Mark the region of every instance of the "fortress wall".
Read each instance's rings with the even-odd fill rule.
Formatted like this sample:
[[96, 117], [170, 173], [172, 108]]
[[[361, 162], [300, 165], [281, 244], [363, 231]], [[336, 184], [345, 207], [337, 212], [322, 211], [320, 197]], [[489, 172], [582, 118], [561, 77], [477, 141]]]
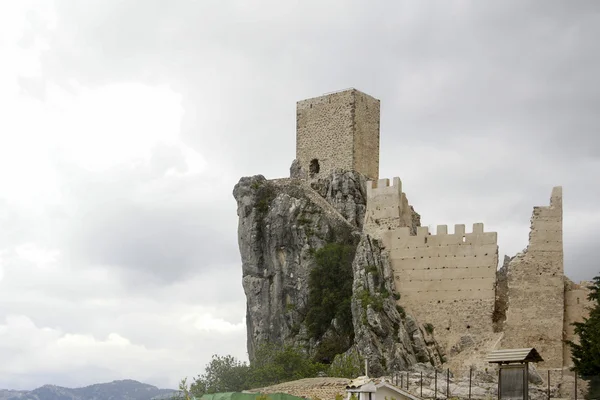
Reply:
[[[563, 328], [566, 340], [578, 342], [577, 337], [574, 332], [574, 328], [571, 324], [575, 322], [582, 322], [585, 318], [589, 316], [589, 308], [593, 306], [593, 302], [588, 299], [589, 289], [587, 288], [593, 282], [582, 281], [578, 285], [565, 278], [564, 323]], [[571, 354], [570, 347], [564, 343], [563, 348], [563, 367], [572, 367], [573, 363], [571, 359]]]
[[396, 288], [401, 297], [398, 303], [422, 323], [430, 323], [434, 326], [436, 338], [448, 348], [465, 333], [480, 334], [492, 331], [492, 316], [495, 299], [495, 277], [498, 260], [497, 233], [484, 231], [482, 223], [473, 224], [473, 232], [465, 233], [465, 225], [456, 225], [453, 233], [449, 233], [446, 225], [437, 226], [437, 235], [431, 235], [426, 227], [418, 227], [416, 236], [411, 236], [408, 228], [402, 227], [383, 234], [383, 241], [390, 254]]
[[447, 350], [467, 333], [478, 334], [492, 332], [492, 315], [494, 310], [496, 270], [498, 261], [497, 233], [485, 231], [482, 223], [474, 224], [472, 232], [466, 233], [464, 225], [456, 225], [452, 234], [444, 224], [437, 227], [437, 234], [431, 235], [427, 227], [418, 227], [412, 233], [412, 215], [406, 196], [402, 191], [402, 183], [399, 178], [394, 178], [391, 184], [387, 178], [367, 183], [367, 209], [365, 217], [365, 232], [381, 239], [389, 254], [396, 288], [401, 297], [398, 303], [421, 323], [429, 323], [434, 326], [436, 338]]
[[562, 227], [562, 189], [556, 186], [552, 191], [550, 206], [534, 207], [530, 229], [529, 244], [525, 252], [519, 254], [509, 263], [507, 272], [508, 290], [508, 306], [501, 348], [514, 348], [535, 347], [545, 361], [539, 364], [540, 368], [556, 369], [563, 367], [563, 354], [564, 296], [565, 292], [564, 285]]

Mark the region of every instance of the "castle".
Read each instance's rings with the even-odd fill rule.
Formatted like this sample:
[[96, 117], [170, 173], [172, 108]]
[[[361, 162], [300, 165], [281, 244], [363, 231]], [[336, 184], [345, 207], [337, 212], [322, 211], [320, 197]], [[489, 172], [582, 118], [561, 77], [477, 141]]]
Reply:
[[[435, 331], [435, 336], [448, 355], [449, 365], [460, 368], [483, 361], [486, 353], [496, 348], [514, 348], [535, 347], [545, 360], [537, 368], [552, 374], [554, 381], [568, 382], [572, 364], [569, 349], [563, 341], [574, 339], [571, 323], [582, 319], [586, 315], [587, 297], [586, 281], [576, 285], [564, 276], [562, 228], [562, 187], [553, 187], [549, 206], [534, 207], [527, 249], [509, 260], [498, 270], [497, 232], [487, 232], [482, 223], [474, 223], [468, 232], [464, 225], [455, 225], [451, 231], [444, 225], [438, 225], [435, 233], [422, 226], [411, 232], [411, 210], [400, 179], [379, 179], [380, 101], [355, 89], [351, 89], [297, 102], [296, 159], [292, 168], [292, 176], [308, 180], [317, 180], [338, 169], [358, 171], [370, 179], [367, 185], [367, 206], [363, 231], [380, 240], [391, 261], [396, 289], [401, 296], [397, 303], [422, 324], [430, 324]], [[474, 342], [468, 350], [464, 350], [465, 337]]]

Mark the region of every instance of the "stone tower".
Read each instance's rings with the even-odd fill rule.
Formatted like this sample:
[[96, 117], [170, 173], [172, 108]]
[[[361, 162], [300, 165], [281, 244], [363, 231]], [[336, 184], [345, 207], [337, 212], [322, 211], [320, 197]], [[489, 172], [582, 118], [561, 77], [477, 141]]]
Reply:
[[336, 169], [353, 170], [361, 173], [373, 180], [377, 180], [379, 171], [380, 107], [380, 101], [355, 89], [351, 89], [300, 101], [298, 101], [297, 108], [296, 164], [300, 169], [299, 173], [301, 177], [315, 179], [328, 174]]

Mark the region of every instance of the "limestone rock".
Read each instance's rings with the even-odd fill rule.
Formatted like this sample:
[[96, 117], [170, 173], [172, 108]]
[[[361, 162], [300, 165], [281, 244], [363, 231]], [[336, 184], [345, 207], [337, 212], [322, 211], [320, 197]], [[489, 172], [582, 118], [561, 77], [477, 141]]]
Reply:
[[350, 171], [336, 170], [326, 179], [319, 179], [311, 183], [311, 187], [330, 203], [348, 222], [360, 229], [362, 229], [365, 215], [367, 199], [366, 188], [367, 177], [355, 171]]
[[380, 242], [363, 233], [357, 248], [353, 266], [354, 277], [352, 307], [353, 321], [355, 333], [355, 342], [364, 357], [369, 360], [369, 374], [380, 376], [390, 371], [397, 370], [404, 370], [413, 365], [419, 363], [440, 364], [441, 354], [435, 343], [428, 345], [425, 339], [426, 332], [417, 325], [416, 321], [404, 313], [402, 309], [396, 306], [392, 270], [386, 253], [381, 251]]
[[531, 363], [529, 363], [528, 366], [529, 371], [528, 372], [528, 378], [530, 383], [537, 385], [543, 385], [544, 381], [540, 375], [537, 371], [536, 367]]
[[515, 258], [505, 255], [502, 267], [496, 272], [495, 295], [495, 303], [493, 317], [493, 322], [494, 332], [500, 332], [503, 330], [506, 319], [506, 313], [508, 306], [508, 270], [510, 262]]
[[259, 175], [241, 179], [234, 189], [233, 194], [237, 201], [239, 221], [238, 230], [238, 242], [242, 260], [243, 286], [247, 299], [247, 338], [249, 355], [251, 360], [257, 345], [265, 342], [299, 344], [310, 347], [305, 334], [304, 319], [308, 297], [308, 283], [309, 273], [315, 264], [313, 252], [328, 243], [357, 244], [359, 235], [355, 227], [349, 223], [330, 205], [303, 181], [294, 179], [268, 180]]
[[305, 178], [305, 173], [302, 169], [301, 164], [299, 160], [295, 159], [292, 163], [290, 167], [290, 178], [300, 179]]
[[335, 171], [328, 177], [308, 182], [302, 179], [288, 179], [268, 180], [260, 175], [240, 179], [233, 192], [239, 217], [238, 240], [242, 262], [243, 286], [247, 299], [247, 346], [251, 361], [258, 345], [262, 343], [292, 344], [299, 345], [312, 354], [321, 342], [336, 329], [338, 321], [332, 320], [330, 327], [321, 338], [309, 338], [305, 320], [309, 293], [309, 275], [315, 264], [314, 253], [329, 243], [351, 244], [356, 250], [353, 263], [353, 284], [351, 297], [353, 336], [349, 338], [348, 352], [358, 351], [361, 357], [369, 359], [372, 373], [381, 374], [395, 368], [407, 368], [419, 362], [436, 365], [441, 362], [441, 354], [432, 335], [424, 330], [415, 320], [396, 305], [391, 267], [386, 252], [381, 249], [379, 242], [361, 233], [366, 201], [366, 178], [357, 172]]

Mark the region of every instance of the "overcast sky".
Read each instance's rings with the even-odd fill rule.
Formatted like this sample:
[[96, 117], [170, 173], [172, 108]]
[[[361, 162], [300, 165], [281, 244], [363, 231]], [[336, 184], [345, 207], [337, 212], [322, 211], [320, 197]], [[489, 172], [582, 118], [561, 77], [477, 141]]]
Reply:
[[589, 279], [600, 272], [595, 253], [600, 235], [600, 74], [600, 1], [354, 1], [62, 0], [50, 1], [0, 0], [0, 361], [0, 388], [29, 389], [48, 383], [74, 387], [126, 377], [173, 389], [182, 377], [199, 375], [212, 353], [229, 354], [245, 359], [245, 305], [237, 240], [237, 215], [232, 190], [239, 177], [261, 173], [268, 178], [287, 177], [295, 152], [295, 101], [352, 86], [381, 100], [381, 177], [401, 176], [406, 194], [426, 225], [446, 224], [484, 222], [486, 230], [499, 233], [500, 254], [512, 255], [526, 246], [532, 206], [548, 204], [552, 186], [564, 186], [565, 271], [573, 280]]

